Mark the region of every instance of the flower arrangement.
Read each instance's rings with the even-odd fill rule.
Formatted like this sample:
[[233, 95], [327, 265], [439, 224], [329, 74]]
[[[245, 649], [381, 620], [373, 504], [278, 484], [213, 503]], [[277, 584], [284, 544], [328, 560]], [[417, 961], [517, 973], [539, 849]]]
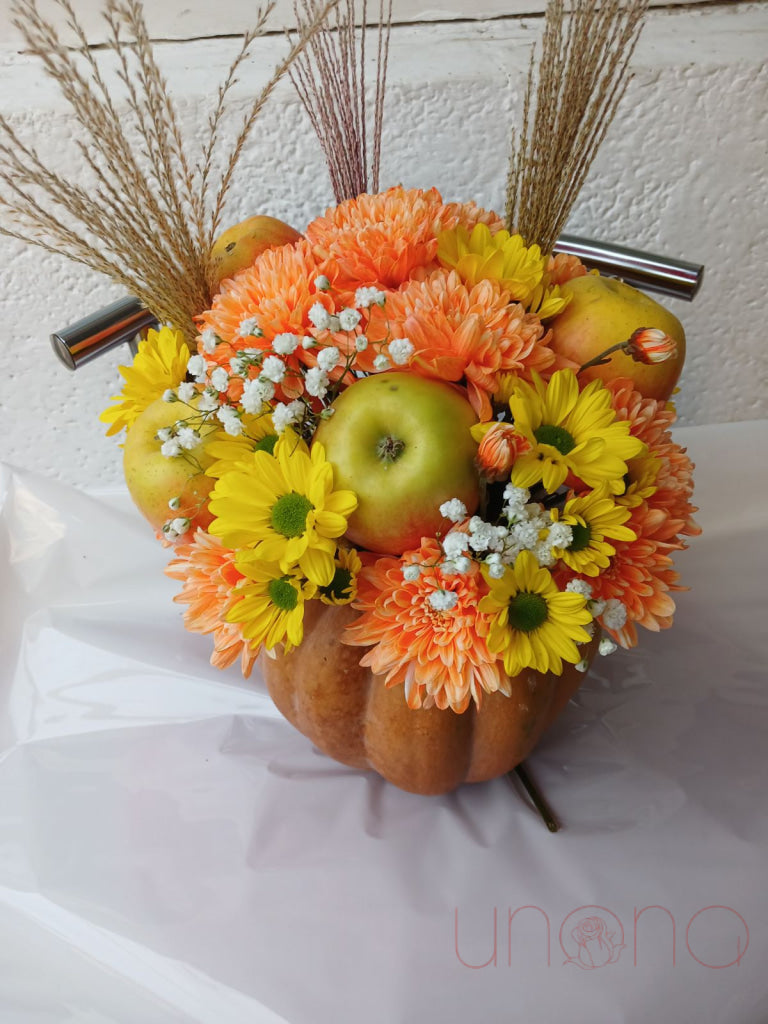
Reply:
[[[531, 77], [503, 217], [472, 202], [445, 202], [437, 189], [378, 188], [385, 69], [391, 13], [380, 7], [375, 118], [370, 142], [353, 9], [328, 23], [330, 6], [304, 5], [290, 71], [323, 144], [338, 202], [299, 232], [258, 215], [216, 237], [222, 201], [206, 236], [202, 201], [193, 245], [178, 245], [202, 266], [180, 301], [164, 278], [157, 330], [149, 330], [103, 418], [111, 435], [125, 430], [125, 476], [134, 499], [172, 552], [166, 573], [179, 582], [186, 628], [212, 637], [214, 666], [238, 664], [248, 677], [260, 653], [275, 663], [307, 643], [318, 629], [317, 608], [343, 609], [337, 640], [384, 687], [397, 692], [410, 714], [462, 715], [512, 695], [516, 679], [585, 674], [596, 650], [603, 654], [638, 643], [638, 626], [655, 631], [671, 626], [679, 582], [671, 557], [695, 533], [691, 462], [669, 434], [675, 412], [669, 400], [683, 362], [682, 327], [663, 307], [552, 248], [620, 96], [645, 5], [577, 0], [567, 32], [563, 3], [550, 3], [539, 81]], [[562, 85], [576, 65], [591, 76], [591, 89], [565, 100]], [[110, 5], [116, 25], [122, 12], [141, 37], [138, 7]], [[541, 148], [552, 154], [556, 173], [541, 179]], [[141, 297], [152, 308], [151, 280]]]

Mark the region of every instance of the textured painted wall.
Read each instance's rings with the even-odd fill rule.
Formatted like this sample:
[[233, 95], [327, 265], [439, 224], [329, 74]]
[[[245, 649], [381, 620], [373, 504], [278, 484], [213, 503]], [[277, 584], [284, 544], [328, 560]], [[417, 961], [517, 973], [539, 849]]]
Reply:
[[[695, 303], [669, 303], [688, 328], [689, 352], [678, 403], [682, 422], [692, 424], [768, 416], [768, 375], [761, 319], [768, 252], [768, 196], [763, 181], [768, 160], [768, 6], [733, 3], [652, 13], [635, 60], [635, 78], [567, 230], [707, 264], [705, 283]], [[535, 17], [460, 24], [398, 26], [394, 31], [382, 182], [439, 187], [447, 199], [472, 198], [485, 205], [502, 209], [507, 147], [505, 128], [517, 104], [530, 45], [541, 25]], [[54, 360], [46, 336], [120, 294], [113, 287], [79, 268], [11, 240], [0, 238], [0, 310], [5, 336], [0, 347], [0, 407], [3, 424], [0, 458], [85, 487], [120, 482], [119, 452], [114, 441], [105, 439], [96, 415], [119, 386], [114, 352], [72, 374]], [[320, 154], [296, 99], [287, 84], [272, 98], [239, 172], [227, 218], [231, 223], [254, 211], [285, 218], [300, 229], [332, 200]], [[0, 109], [59, 168], [78, 174], [78, 155], [72, 147], [62, 103], [24, 55], [0, 49]], [[172, 88], [180, 101], [184, 131], [193, 137], [237, 44], [230, 40], [211, 39], [161, 45], [159, 51]], [[255, 88], [274, 61], [275, 39], [262, 41], [242, 87]]]

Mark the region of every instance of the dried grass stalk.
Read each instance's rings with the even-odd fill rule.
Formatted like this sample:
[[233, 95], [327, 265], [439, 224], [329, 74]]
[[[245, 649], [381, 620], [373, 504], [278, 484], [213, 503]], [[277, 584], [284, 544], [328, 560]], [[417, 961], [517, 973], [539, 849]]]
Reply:
[[[340, 0], [317, 3], [297, 35], [290, 50], [249, 107], [237, 136], [227, 144], [221, 137], [230, 94], [255, 38], [263, 32], [274, 3], [256, 11], [256, 26], [244, 36], [242, 45], [219, 89], [216, 106], [193, 158], [182, 137], [177, 110], [155, 57], [139, 0], [108, 0], [103, 13], [108, 25], [107, 49], [114, 54], [126, 97], [115, 100], [69, 0], [57, 0], [75, 41], [71, 47], [64, 46], [53, 26], [40, 15], [35, 0], [14, 0], [13, 19], [31, 53], [38, 58], [70, 104], [76, 128], [76, 140], [89, 181], [82, 185], [49, 169], [31, 146], [26, 145], [0, 115], [0, 208], [7, 216], [7, 226], [0, 226], [0, 233], [29, 242], [107, 275], [141, 301], [155, 316], [194, 337], [194, 316], [209, 307], [212, 298], [210, 256], [234, 172], [254, 123], [278, 81], [308, 44]], [[224, 169], [219, 175], [213, 170], [218, 161]]]
[[[366, 85], [366, 29], [368, 25], [368, 0], [363, 0], [359, 32], [356, 28], [354, 0], [345, 0], [345, 6], [337, 9], [334, 26], [326, 25], [317, 33], [292, 67], [290, 76], [319, 140], [328, 166], [336, 203], [368, 191], [377, 192], [380, 186], [381, 141], [393, 0], [380, 0], [379, 8], [373, 124], [368, 115], [368, 99]], [[301, 32], [317, 16], [318, 0], [302, 0], [294, 5], [297, 23]]]
[[513, 140], [505, 210], [510, 230], [518, 230], [529, 244], [536, 243], [549, 252], [561, 233], [630, 80], [628, 66], [641, 30], [649, 0], [568, 0], [548, 0], [541, 59], [537, 69], [532, 54], [520, 132]]

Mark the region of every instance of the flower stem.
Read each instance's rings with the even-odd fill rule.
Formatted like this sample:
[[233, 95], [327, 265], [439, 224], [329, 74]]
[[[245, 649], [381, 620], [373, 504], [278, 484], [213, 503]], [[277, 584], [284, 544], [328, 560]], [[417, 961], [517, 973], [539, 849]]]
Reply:
[[607, 357], [613, 353], [624, 348], [629, 342], [623, 341], [608, 348], [592, 359], [581, 365], [577, 371], [577, 374], [590, 367], [598, 365], [602, 365], [610, 361]]
[[528, 771], [524, 761], [515, 767], [510, 775], [514, 773], [526, 791], [532, 802], [549, 831], [553, 833], [560, 831], [560, 826], [549, 805], [541, 793]]

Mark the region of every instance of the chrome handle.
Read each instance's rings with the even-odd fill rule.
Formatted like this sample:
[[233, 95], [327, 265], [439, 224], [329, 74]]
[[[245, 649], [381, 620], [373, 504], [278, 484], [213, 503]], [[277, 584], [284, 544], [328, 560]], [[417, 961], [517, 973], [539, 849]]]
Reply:
[[574, 255], [591, 269], [596, 268], [603, 274], [615, 276], [638, 288], [692, 301], [699, 289], [703, 280], [704, 266], [651, 254], [641, 251], [573, 236], [563, 235], [554, 246], [554, 251]]
[[133, 297], [126, 297], [92, 313], [73, 324], [51, 335], [50, 340], [55, 353], [68, 369], [74, 370], [120, 344], [129, 343], [135, 352], [136, 337], [141, 331], [158, 326], [158, 319]]

